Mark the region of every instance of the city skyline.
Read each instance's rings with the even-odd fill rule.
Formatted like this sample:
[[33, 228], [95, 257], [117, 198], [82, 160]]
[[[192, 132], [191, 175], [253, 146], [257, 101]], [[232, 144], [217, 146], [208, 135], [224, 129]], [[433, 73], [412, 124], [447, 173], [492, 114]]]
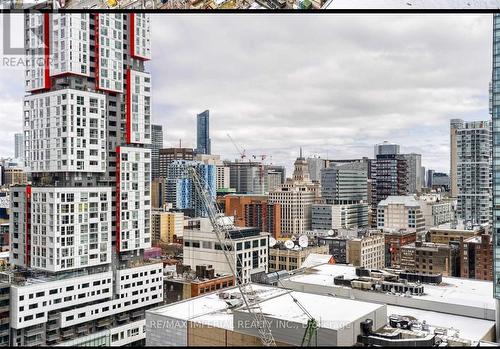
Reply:
[[[304, 149], [305, 157], [316, 155], [332, 158], [372, 157], [373, 145], [386, 140], [400, 144], [402, 153], [422, 153], [422, 166], [449, 173], [449, 120], [453, 118], [468, 120], [488, 120], [488, 85], [491, 75], [491, 17], [487, 15], [425, 16], [404, 15], [324, 16], [301, 16], [299, 26], [285, 15], [273, 20], [255, 16], [215, 18], [211, 16], [168, 16], [168, 21], [157, 15], [152, 15], [152, 57], [163, 57], [149, 63], [149, 70], [154, 73], [152, 122], [163, 126], [165, 133], [165, 147], [177, 146], [181, 138], [183, 146], [196, 147], [196, 115], [206, 109], [210, 109], [212, 152], [226, 159], [238, 158], [237, 152], [226, 133], [230, 133], [240, 148], [247, 150], [247, 155], [270, 154], [273, 163], [286, 166], [289, 173], [300, 146]], [[0, 156], [14, 155], [14, 133], [20, 132], [23, 89], [22, 82], [24, 69], [1, 66], [0, 96], [4, 102], [0, 115], [4, 125], [0, 131]], [[211, 27], [210, 33], [202, 37], [197, 35], [203, 27]], [[324, 34], [316, 30], [326, 24], [333, 29]], [[193, 46], [204, 55], [192, 55]], [[464, 65], [463, 61], [475, 61], [474, 65]], [[290, 37], [279, 33], [283, 27]], [[230, 34], [223, 27], [235, 28]], [[409, 43], [402, 45], [404, 36]], [[258, 40], [265, 35], [269, 40]], [[315, 32], [314, 39], [307, 34]], [[259, 19], [259, 26], [253, 25]]]

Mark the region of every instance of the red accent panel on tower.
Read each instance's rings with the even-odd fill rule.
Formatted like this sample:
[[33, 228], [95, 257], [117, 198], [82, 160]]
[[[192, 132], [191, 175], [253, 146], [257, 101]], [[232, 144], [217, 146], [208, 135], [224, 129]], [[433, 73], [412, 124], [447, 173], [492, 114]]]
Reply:
[[29, 268], [31, 264], [30, 261], [31, 252], [30, 254], [31, 242], [31, 194], [32, 190], [31, 186], [26, 186], [25, 195], [26, 204], [25, 209], [25, 231], [26, 235], [25, 248], [25, 266]]
[[50, 13], [44, 13], [44, 75], [44, 83], [45, 89], [51, 89], [50, 68]]
[[100, 61], [99, 54], [99, 14], [95, 12], [94, 17], [94, 30], [95, 44], [94, 48], [95, 62], [95, 89], [99, 91], [99, 83], [100, 79], [99, 72], [99, 65]]

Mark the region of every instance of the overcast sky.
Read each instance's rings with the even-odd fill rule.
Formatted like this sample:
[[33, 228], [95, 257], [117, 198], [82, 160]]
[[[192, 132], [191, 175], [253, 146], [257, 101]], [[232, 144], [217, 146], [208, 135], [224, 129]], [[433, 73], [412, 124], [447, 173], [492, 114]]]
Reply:
[[[373, 144], [386, 140], [399, 143], [403, 152], [422, 153], [424, 167], [449, 172], [449, 118], [488, 120], [488, 85], [491, 75], [491, 15], [439, 14], [419, 15], [337, 14], [305, 15], [194, 14], [176, 15], [154, 14], [152, 43], [153, 59], [148, 66], [153, 75], [153, 121], [164, 126], [166, 146], [174, 146], [182, 139], [183, 146], [196, 146], [196, 113], [210, 109], [212, 152], [233, 160], [238, 154], [227, 136], [228, 132], [247, 154], [269, 154], [273, 162], [290, 168], [302, 145], [305, 156], [317, 155], [332, 158], [373, 157]], [[13, 134], [22, 128], [23, 69], [1, 66], [0, 71], [0, 156], [13, 154]]]

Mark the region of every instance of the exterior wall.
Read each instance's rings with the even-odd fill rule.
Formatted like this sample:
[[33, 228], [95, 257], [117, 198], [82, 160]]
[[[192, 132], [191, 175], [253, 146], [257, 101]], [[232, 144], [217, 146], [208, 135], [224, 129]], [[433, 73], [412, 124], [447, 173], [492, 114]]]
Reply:
[[[96, 15], [95, 29], [96, 45], [96, 89], [111, 92], [120, 93], [124, 93], [123, 84], [124, 80], [123, 57], [124, 54], [123, 45], [115, 45], [116, 41], [123, 41], [123, 24], [125, 19], [123, 14], [111, 14], [101, 13]], [[101, 55], [105, 52], [105, 55]]]
[[491, 237], [485, 234], [478, 237], [469, 238], [463, 241], [460, 245], [460, 254], [461, 266], [460, 270], [462, 278], [469, 278], [492, 281], [493, 279], [493, 247]]
[[491, 222], [491, 197], [492, 193], [491, 170], [491, 159], [492, 139], [491, 130], [492, 124], [488, 121], [465, 122], [463, 127], [457, 131], [457, 149], [458, 159], [457, 168], [458, 198], [457, 213], [460, 218], [464, 220], [479, 224]]
[[29, 95], [24, 98], [24, 119], [26, 142], [26, 167], [28, 172], [82, 172], [103, 173], [106, 169], [106, 150], [105, 95], [96, 93], [69, 89], [64, 89], [51, 92]]
[[131, 69], [127, 69], [127, 85], [126, 96], [127, 124], [126, 135], [127, 143], [132, 144], [151, 144], [151, 75], [145, 72], [141, 72]]
[[119, 169], [119, 190], [117, 193], [118, 202], [117, 219], [117, 250], [120, 252], [132, 251], [151, 247], [150, 225], [151, 195], [151, 153], [150, 149], [129, 147], [122, 146], [117, 149], [119, 159], [117, 166]]
[[311, 215], [312, 205], [316, 200], [315, 192], [310, 190], [307, 186], [296, 185], [285, 185], [281, 188], [270, 192], [269, 197], [269, 203], [278, 203], [281, 207], [281, 235], [300, 235], [311, 229]]
[[397, 268], [401, 267], [401, 248], [406, 245], [416, 242], [416, 232], [397, 232], [395, 233], [385, 233], [384, 235], [385, 239], [386, 267]]
[[30, 264], [32, 268], [55, 272], [107, 264], [111, 263], [111, 188], [102, 187], [86, 188], [33, 188], [31, 202], [31, 241], [30, 252], [31, 260]]
[[181, 212], [176, 212], [152, 211], [152, 241], [154, 245], [158, 245], [160, 243], [170, 243], [174, 242], [174, 236], [178, 237], [183, 235], [184, 223], [184, 214]]
[[354, 204], [337, 204], [333, 205], [327, 204], [316, 204], [312, 205], [312, 230], [351, 229], [349, 228], [366, 227], [368, 224], [368, 203], [356, 203]]
[[422, 211], [419, 205], [406, 205], [403, 201], [395, 203], [389, 202], [388, 203], [384, 200], [379, 203], [377, 211], [377, 228], [381, 230], [405, 230], [419, 233], [424, 231], [425, 227], [425, 222]]
[[313, 253], [320, 254], [329, 254], [329, 248], [326, 244], [321, 246], [312, 246], [302, 249], [298, 251], [285, 249], [286, 250], [281, 250], [278, 248], [269, 248], [269, 271], [273, 271], [284, 270], [290, 271], [298, 269], [302, 267], [302, 264], [309, 254]]
[[479, 235], [480, 232], [476, 230], [467, 230], [449, 229], [445, 229], [436, 227], [429, 230], [429, 236], [430, 242], [435, 243], [444, 244], [448, 244], [453, 241], [457, 241], [458, 242], [462, 239], [467, 239], [473, 236]]
[[349, 264], [353, 264], [355, 266], [361, 266], [367, 268], [372, 268], [374, 269], [383, 268], [385, 264], [385, 247], [384, 236], [381, 234], [373, 234], [359, 239], [348, 240], [348, 260]]
[[367, 172], [364, 170], [348, 167], [349, 164], [326, 168], [321, 170], [321, 188], [322, 196], [328, 204], [336, 204], [357, 203], [367, 200]]
[[[223, 274], [232, 274], [232, 270], [228, 264], [215, 233], [211, 230], [204, 230], [202, 226], [202, 230], [185, 230], [183, 240], [184, 240], [183, 261], [183, 265], [189, 265], [191, 269], [195, 269], [197, 265], [212, 265], [216, 273]], [[268, 233], [261, 233], [253, 236], [234, 238], [225, 242], [229, 246], [233, 255], [233, 267], [242, 277], [244, 283], [250, 281], [250, 276], [255, 273], [264, 272], [268, 272]]]
[[137, 13], [130, 16], [130, 26], [132, 30], [130, 34], [130, 38], [129, 40], [131, 51], [131, 56], [140, 60], [147, 60], [151, 59], [151, 42], [149, 34], [151, 30], [151, 24], [150, 17], [143, 13]]
[[423, 243], [416, 242], [416, 243], [404, 246], [401, 250], [401, 268], [410, 271], [426, 274], [433, 274], [440, 273], [444, 276], [452, 276], [451, 270], [452, 268], [452, 259], [450, 247], [451, 246], [443, 244]]

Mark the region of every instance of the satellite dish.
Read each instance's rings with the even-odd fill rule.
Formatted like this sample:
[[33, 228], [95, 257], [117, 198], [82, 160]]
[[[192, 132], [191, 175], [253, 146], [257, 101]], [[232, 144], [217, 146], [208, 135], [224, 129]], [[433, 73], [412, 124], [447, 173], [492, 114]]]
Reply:
[[334, 235], [334, 231], [332, 230], [328, 230], [327, 234], [329, 235], [327, 236], [333, 236]]
[[277, 242], [275, 238], [271, 237], [269, 239], [269, 247], [271, 247], [275, 246]]
[[284, 246], [288, 249], [290, 249], [294, 248], [295, 245], [293, 241], [291, 240], [286, 240], [284, 245], [286, 245]]
[[305, 235], [303, 235], [299, 237], [299, 246], [303, 248], [306, 248], [308, 246], [309, 242], [309, 240], [307, 236]]

